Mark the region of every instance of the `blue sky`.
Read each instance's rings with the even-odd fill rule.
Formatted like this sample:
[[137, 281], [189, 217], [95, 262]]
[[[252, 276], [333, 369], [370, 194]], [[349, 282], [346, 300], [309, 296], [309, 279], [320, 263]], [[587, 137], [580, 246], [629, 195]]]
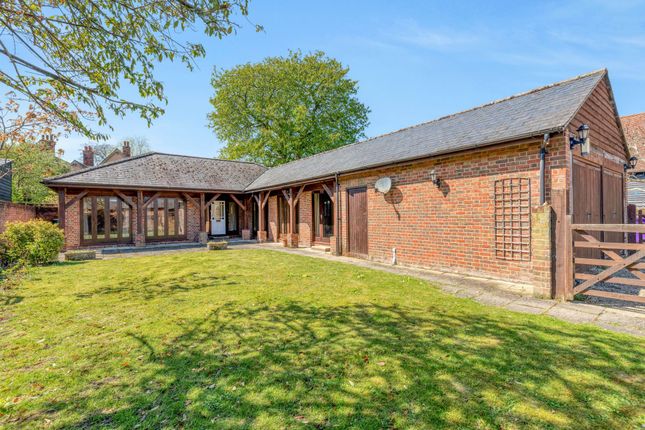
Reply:
[[[113, 121], [112, 141], [117, 142], [127, 136], [138, 135], [147, 137], [156, 151], [215, 157], [222, 145], [206, 125], [206, 114], [210, 111], [209, 98], [212, 94], [210, 75], [214, 66], [225, 69], [241, 63], [261, 61], [266, 56], [284, 55], [290, 50], [322, 50], [350, 68], [350, 77], [359, 81], [359, 99], [371, 108], [370, 125], [366, 132], [369, 137], [388, 132], [603, 67], [608, 67], [620, 114], [625, 115], [645, 111], [645, 1], [476, 1], [470, 2], [406, 1], [251, 1], [249, 17], [237, 20], [243, 25], [237, 34], [222, 40], [208, 39], [198, 34], [193, 36], [205, 44], [208, 54], [197, 62], [198, 69], [190, 73], [180, 64], [158, 65], [158, 78], [164, 82], [168, 101], [165, 114], [150, 127], [136, 117]], [[78, 135], [60, 139], [66, 159], [78, 158], [80, 148], [87, 141]], [[254, 31], [254, 23], [264, 26], [265, 32]]]

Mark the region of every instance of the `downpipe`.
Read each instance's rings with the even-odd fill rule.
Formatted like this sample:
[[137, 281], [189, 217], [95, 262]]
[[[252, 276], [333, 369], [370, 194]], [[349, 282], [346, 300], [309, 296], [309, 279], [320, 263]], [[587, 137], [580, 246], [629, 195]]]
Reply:
[[542, 206], [545, 202], [545, 156], [547, 153], [547, 147], [550, 141], [550, 134], [546, 133], [544, 136], [543, 142], [540, 149], [539, 174], [539, 202]]

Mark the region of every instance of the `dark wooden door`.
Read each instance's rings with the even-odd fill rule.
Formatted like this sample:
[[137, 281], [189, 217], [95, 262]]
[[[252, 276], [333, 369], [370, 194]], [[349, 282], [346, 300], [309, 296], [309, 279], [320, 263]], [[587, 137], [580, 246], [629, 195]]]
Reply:
[[[602, 189], [603, 211], [603, 224], [621, 224], [624, 222], [623, 217], [623, 174], [609, 170], [605, 168], [602, 175]], [[604, 241], [609, 242], [624, 242], [624, 237], [623, 233], [617, 232], [604, 232]]]
[[368, 231], [367, 192], [367, 188], [361, 188], [347, 189], [348, 215], [348, 249], [351, 254], [367, 256], [368, 252]]
[[[572, 217], [573, 223], [588, 224], [598, 224], [602, 223], [602, 196], [601, 167], [589, 164], [574, 158], [573, 163], [573, 212]], [[590, 258], [601, 258], [601, 250], [585, 249], [578, 248], [575, 252], [577, 257]], [[591, 233], [599, 240], [602, 240], [600, 231]], [[574, 234], [574, 240], [583, 240], [576, 234]]]

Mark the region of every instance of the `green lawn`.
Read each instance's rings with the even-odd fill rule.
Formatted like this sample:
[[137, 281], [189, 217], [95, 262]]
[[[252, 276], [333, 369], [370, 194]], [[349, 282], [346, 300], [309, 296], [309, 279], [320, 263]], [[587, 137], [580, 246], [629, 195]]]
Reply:
[[0, 427], [13, 428], [148, 428], [358, 428], [460, 428], [489, 429], [559, 428], [638, 429], [643, 424], [645, 341], [585, 325], [574, 325], [546, 317], [515, 313], [448, 296], [424, 281], [341, 264], [270, 251], [231, 250], [60, 264], [35, 270], [22, 285], [0, 296]]

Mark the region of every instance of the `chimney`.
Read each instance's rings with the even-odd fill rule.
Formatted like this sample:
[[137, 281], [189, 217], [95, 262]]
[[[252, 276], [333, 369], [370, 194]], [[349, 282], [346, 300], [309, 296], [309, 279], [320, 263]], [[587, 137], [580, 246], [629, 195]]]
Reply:
[[56, 142], [53, 134], [43, 134], [40, 142], [44, 149], [51, 152], [51, 153], [55, 155], [55, 150]]
[[125, 158], [127, 158], [131, 157], [131, 151], [130, 144], [128, 141], [124, 141], [122, 147], [122, 153]]
[[88, 167], [94, 166], [94, 151], [92, 147], [88, 145], [86, 145], [83, 150], [83, 164]]

